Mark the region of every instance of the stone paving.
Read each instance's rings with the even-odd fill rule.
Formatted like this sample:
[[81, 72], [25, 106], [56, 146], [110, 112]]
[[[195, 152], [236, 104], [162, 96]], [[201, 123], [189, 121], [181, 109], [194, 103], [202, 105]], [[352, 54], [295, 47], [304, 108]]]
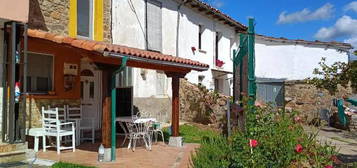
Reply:
[[317, 136], [317, 140], [321, 143], [324, 144], [326, 143], [331, 145], [336, 146], [337, 149], [340, 155], [339, 156], [340, 160], [346, 163], [355, 162], [357, 162], [357, 134], [353, 132], [347, 131], [342, 130], [330, 127], [323, 127], [319, 128], [313, 127], [307, 127], [306, 125], [305, 129], [307, 132], [314, 133], [318, 132]]
[[41, 159], [57, 161], [67, 162], [90, 166], [94, 166], [102, 168], [111, 168], [115, 167], [126, 168], [185, 168], [189, 167], [189, 161], [191, 153], [200, 146], [197, 144], [186, 144], [181, 148], [171, 147], [161, 142], [160, 142], [152, 146], [152, 151], [147, 151], [143, 146], [138, 146], [134, 152], [124, 147], [122, 148], [117, 148], [117, 158], [115, 162], [111, 162], [101, 163], [97, 161], [97, 154], [98, 148], [100, 144], [93, 144], [87, 143], [79, 146], [74, 153], [71, 150], [63, 151], [59, 156], [54, 149], [45, 152], [41, 151], [38, 152], [38, 158]]

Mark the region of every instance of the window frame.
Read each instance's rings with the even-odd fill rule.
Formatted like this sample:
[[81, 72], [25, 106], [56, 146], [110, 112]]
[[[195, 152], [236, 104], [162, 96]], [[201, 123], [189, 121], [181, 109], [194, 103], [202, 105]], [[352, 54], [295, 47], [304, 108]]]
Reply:
[[198, 49], [201, 50], [202, 50], [202, 34], [203, 36], [204, 29], [203, 25], [199, 24], [198, 27]]
[[[163, 2], [159, 0], [146, 0], [145, 5], [145, 17], [146, 41], [146, 49], [150, 51], [159, 52], [161, 53], [163, 50], [163, 9], [162, 11], [163, 6]], [[149, 24], [150, 26], [148, 19], [148, 12], [149, 14], [148, 5], [150, 3], [154, 5], [158, 5], [160, 9], [161, 18], [159, 19], [161, 20], [160, 25], [161, 29], [160, 36], [160, 45], [159, 49], [156, 49], [154, 45], [154, 47], [150, 46], [151, 42], [150, 43], [149, 32]]]
[[[50, 56], [52, 57], [52, 68], [51, 81], [50, 85], [51, 83], [51, 89], [50, 89], [46, 92], [47, 91], [36, 91], [32, 91], [32, 88], [29, 89], [27, 86], [27, 92], [25, 93], [32, 94], [50, 94], [47, 92], [52, 92], [55, 91], [55, 81], [54, 83], [55, 77], [55, 55], [53, 54], [44, 53], [28, 51], [28, 55], [33, 54], [37, 55]], [[31, 80], [30, 83], [31, 81], [31, 87], [33, 86], [36, 87], [36, 90], [37, 90], [37, 84], [36, 82], [36, 86], [33, 85], [32, 80], [32, 76], [27, 73], [27, 76], [26, 75], [27, 79], [29, 76]], [[27, 71], [28, 73], [29, 71], [29, 69], [27, 69]]]
[[94, 0], [88, 0], [89, 2], [89, 10], [90, 14], [89, 19], [89, 37], [83, 36], [82, 35], [78, 35], [78, 19], [79, 21], [78, 16], [79, 16], [78, 13], [78, 1], [84, 1], [82, 0], [77, 0], [76, 15], [77, 19], [76, 17], [76, 26], [77, 24], [76, 32], [77, 38], [83, 39], [87, 39], [92, 40], [94, 37]]

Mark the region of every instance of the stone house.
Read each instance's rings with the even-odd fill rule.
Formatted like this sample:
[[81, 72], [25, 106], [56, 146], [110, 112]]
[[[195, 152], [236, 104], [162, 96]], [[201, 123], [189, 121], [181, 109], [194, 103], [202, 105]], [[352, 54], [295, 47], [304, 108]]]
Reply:
[[310, 77], [314, 77], [313, 72], [314, 68], [319, 68], [319, 63], [322, 58], [326, 58], [326, 63], [330, 65], [336, 62], [349, 62], [349, 58], [352, 47], [351, 45], [347, 43], [297, 40], [270, 37], [262, 35], [256, 35], [255, 53], [256, 59], [256, 75], [258, 84], [257, 97], [261, 100], [267, 102], [272, 102], [282, 106], [289, 110], [293, 109], [302, 112], [304, 116], [306, 116], [308, 121], [319, 117], [319, 110], [324, 109], [330, 109], [333, 97], [340, 97], [350, 95], [353, 91], [349, 88], [340, 88], [338, 93], [335, 95], [330, 95], [327, 91], [318, 89], [304, 82], [304, 80]]
[[[204, 86], [210, 90], [214, 90], [228, 96], [232, 96], [233, 64], [231, 59], [233, 50], [238, 48], [239, 44], [239, 33], [246, 31], [246, 27], [218, 10], [199, 0], [192, 0], [188, 1], [178, 0], [124, 0], [122, 1], [112, 1], [112, 30], [113, 44], [116, 44], [139, 48], [190, 59], [205, 63], [210, 66], [210, 70], [200, 72], [196, 71], [192, 71], [184, 77], [191, 83]], [[150, 70], [133, 68], [129, 70], [132, 81], [131, 86], [133, 89], [133, 104], [135, 108], [140, 110], [146, 107], [152, 107], [147, 109], [149, 114], [156, 116], [164, 121], [168, 120], [169, 114], [165, 112], [170, 106], [171, 91], [169, 87], [171, 82], [162, 72]]]
[[[110, 0], [30, 0], [28, 25], [29, 31], [25, 31], [26, 37], [18, 40], [20, 46], [28, 46], [28, 51], [22, 52], [27, 55], [27, 60], [22, 57], [18, 60], [20, 66], [21, 85], [18, 89], [22, 94], [18, 110], [25, 115], [21, 118], [25, 123], [17, 126], [22, 135], [27, 134], [29, 129], [41, 126], [41, 107], [81, 106], [83, 118], [92, 118], [96, 131], [100, 133], [102, 143], [107, 147], [115, 148], [116, 138], [116, 127], [112, 127], [111, 123], [116, 121], [116, 115], [132, 115], [132, 93], [130, 69], [143, 69], [160, 72], [165, 78], [169, 78], [171, 86], [165, 86], [170, 89], [171, 105], [165, 112], [171, 115], [170, 119], [172, 124], [172, 136], [179, 137], [179, 92], [180, 84], [179, 80], [192, 70], [200, 72], [208, 69], [209, 65], [188, 59], [175, 57], [168, 54], [144, 50], [137, 46], [128, 47], [111, 43], [112, 39], [111, 25], [112, 9]], [[122, 72], [116, 73], [118, 67], [126, 67]], [[120, 100], [115, 103], [110, 100], [114, 97]], [[119, 108], [115, 109], [111, 104], [118, 104]], [[12, 100], [7, 100], [7, 105]], [[140, 93], [146, 90], [139, 90]]]

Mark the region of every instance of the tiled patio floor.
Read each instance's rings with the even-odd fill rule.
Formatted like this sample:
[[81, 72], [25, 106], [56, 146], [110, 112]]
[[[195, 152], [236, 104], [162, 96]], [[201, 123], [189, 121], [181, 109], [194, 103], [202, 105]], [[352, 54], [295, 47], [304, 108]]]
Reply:
[[152, 146], [152, 151], [147, 151], [144, 147], [140, 146], [136, 148], [135, 152], [124, 147], [120, 148], [117, 148], [117, 158], [115, 162], [99, 163], [97, 160], [97, 154], [98, 148], [100, 144], [96, 144], [86, 143], [78, 147], [74, 153], [71, 150], [63, 151], [58, 156], [54, 148], [52, 151], [51, 149], [45, 152], [41, 151], [38, 152], [38, 158], [43, 159], [66, 162], [75, 163], [83, 165], [100, 167], [107, 168], [184, 168], [189, 167], [189, 161], [190, 155], [192, 151], [200, 145], [196, 144], [185, 144], [183, 148], [179, 148], [171, 147], [161, 142], [157, 143]]

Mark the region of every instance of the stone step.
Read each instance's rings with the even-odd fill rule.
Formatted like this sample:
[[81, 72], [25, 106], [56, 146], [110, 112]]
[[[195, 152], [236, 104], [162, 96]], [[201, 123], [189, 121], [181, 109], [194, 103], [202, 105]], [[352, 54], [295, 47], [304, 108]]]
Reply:
[[18, 162], [19, 161], [25, 160], [27, 157], [26, 158], [27, 147], [27, 143], [19, 143], [17, 144], [1, 144], [0, 147], [0, 163]]

